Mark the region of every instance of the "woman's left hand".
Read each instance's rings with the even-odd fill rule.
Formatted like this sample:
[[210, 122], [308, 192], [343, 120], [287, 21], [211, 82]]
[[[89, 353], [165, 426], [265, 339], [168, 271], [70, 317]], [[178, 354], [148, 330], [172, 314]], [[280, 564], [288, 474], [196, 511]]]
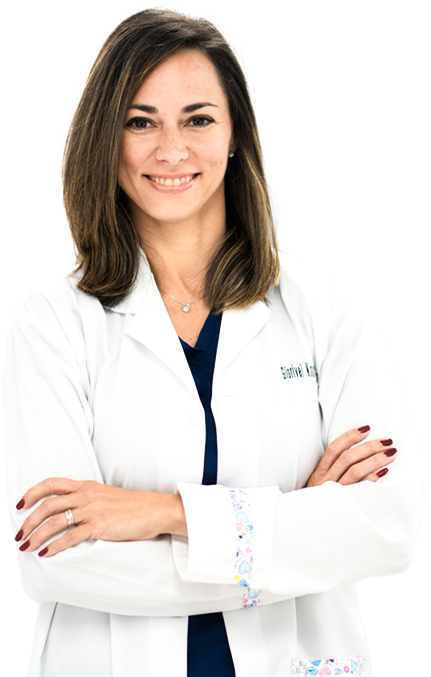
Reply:
[[[179, 494], [148, 492], [133, 490], [101, 484], [94, 481], [77, 481], [64, 478], [49, 478], [30, 488], [16, 507], [28, 509], [41, 499], [47, 496], [25, 521], [16, 537], [16, 541], [25, 541], [20, 549], [29, 552], [37, 550], [49, 539], [66, 529], [65, 533], [50, 543], [46, 552], [44, 547], [40, 554], [50, 556], [86, 540], [126, 541], [147, 540], [165, 533], [187, 535], [186, 521], [181, 498]], [[71, 511], [75, 526], [69, 530], [65, 511]]]

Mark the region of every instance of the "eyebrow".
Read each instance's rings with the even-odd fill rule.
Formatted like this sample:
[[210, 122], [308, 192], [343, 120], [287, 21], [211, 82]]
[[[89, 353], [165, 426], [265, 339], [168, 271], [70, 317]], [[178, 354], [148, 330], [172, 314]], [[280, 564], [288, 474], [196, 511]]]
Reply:
[[[180, 111], [183, 113], [191, 113], [201, 108], [209, 106], [214, 107], [218, 107], [217, 105], [209, 102], [198, 102], [200, 103], [191, 104], [185, 107]], [[158, 109], [152, 106], [147, 105], [143, 104], [132, 104], [128, 109], [136, 109], [149, 114], [158, 114]]]

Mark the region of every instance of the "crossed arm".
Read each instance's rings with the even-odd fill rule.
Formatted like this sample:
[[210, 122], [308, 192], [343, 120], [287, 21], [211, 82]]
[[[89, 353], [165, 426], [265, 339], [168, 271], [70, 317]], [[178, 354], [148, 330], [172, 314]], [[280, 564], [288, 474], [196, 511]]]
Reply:
[[[19, 503], [18, 513], [12, 506], [11, 515], [22, 552], [20, 559], [24, 586], [31, 597], [43, 602], [53, 600], [109, 612], [131, 615], [184, 615], [242, 608], [242, 595], [233, 574], [236, 547], [235, 520], [228, 488], [179, 484], [179, 494], [138, 491], [103, 484], [102, 473], [91, 443], [92, 415], [87, 396], [85, 353], [80, 337], [75, 349], [52, 313], [52, 304], [34, 299], [35, 311], [25, 309], [13, 331], [5, 377], [8, 392], [7, 427], [11, 452], [8, 459], [12, 504]], [[264, 589], [262, 604], [319, 592], [372, 575], [384, 574], [404, 569], [412, 553], [427, 480], [414, 435], [403, 421], [385, 374], [378, 382], [366, 364], [355, 358], [355, 345], [341, 328], [335, 332], [333, 356], [330, 351], [321, 370], [320, 397], [325, 437], [332, 440], [304, 487], [284, 494], [276, 487], [246, 488], [255, 524], [253, 587]], [[32, 478], [41, 479], [41, 458], [48, 476], [30, 488]], [[342, 434], [344, 425], [354, 425], [358, 416], [357, 424], [371, 424]], [[67, 529], [66, 510], [72, 510], [75, 527]], [[396, 454], [391, 442], [382, 436], [393, 435], [400, 450]], [[67, 315], [71, 335], [76, 328]], [[376, 483], [389, 466], [388, 477]], [[366, 384], [379, 383], [375, 391]], [[399, 456], [396, 466], [389, 465]]]
[[[16, 541], [22, 541], [21, 550], [29, 553], [40, 549], [38, 554], [43, 557], [51, 557], [64, 550], [87, 540], [122, 541], [138, 541], [151, 539], [163, 534], [187, 536], [187, 523], [183, 504], [180, 494], [175, 494], [138, 491], [106, 485], [93, 481], [78, 481], [65, 478], [49, 478], [32, 487], [27, 491], [17, 505], [20, 510], [25, 510], [34, 506], [37, 501], [45, 499], [25, 520], [16, 536]], [[387, 466], [394, 461], [397, 452], [390, 439], [365, 441], [370, 431], [368, 425], [346, 432], [328, 445], [317, 467], [308, 480], [307, 487], [320, 486], [329, 480], [348, 486], [363, 481], [375, 482], [388, 472]], [[44, 544], [50, 539], [64, 531], [67, 525], [65, 510], [72, 510], [75, 527], [52, 541], [47, 548]]]

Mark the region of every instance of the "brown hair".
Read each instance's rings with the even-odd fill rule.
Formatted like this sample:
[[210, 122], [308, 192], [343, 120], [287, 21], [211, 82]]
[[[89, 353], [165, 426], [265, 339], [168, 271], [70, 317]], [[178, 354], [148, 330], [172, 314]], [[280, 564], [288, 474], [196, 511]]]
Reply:
[[113, 306], [126, 296], [136, 280], [140, 257], [140, 243], [129, 212], [127, 199], [117, 180], [121, 142], [126, 111], [134, 95], [150, 72], [167, 57], [184, 49], [195, 49], [205, 54], [213, 63], [228, 101], [236, 145], [235, 156], [229, 160], [225, 176], [225, 190], [227, 226], [225, 240], [207, 270], [205, 291], [208, 304], [217, 311], [229, 308], [243, 308], [258, 300], [264, 299], [279, 277], [279, 259], [256, 122], [245, 79], [236, 57], [225, 40], [212, 24], [202, 19], [193, 19], [171, 11], [150, 9], [135, 14], [120, 24], [107, 39], [92, 69], [70, 129], [65, 150], [63, 172], [64, 202], [77, 253], [77, 271], [81, 273], [78, 285], [80, 289], [97, 297], [104, 305]]

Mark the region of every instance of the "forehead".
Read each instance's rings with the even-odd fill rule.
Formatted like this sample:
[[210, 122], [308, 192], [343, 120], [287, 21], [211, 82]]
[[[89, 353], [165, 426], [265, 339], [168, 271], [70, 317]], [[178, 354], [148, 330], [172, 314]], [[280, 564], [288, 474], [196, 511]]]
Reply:
[[196, 50], [184, 50], [166, 59], [153, 70], [143, 83], [133, 98], [134, 103], [139, 102], [157, 106], [156, 99], [163, 100], [181, 99], [182, 101], [187, 99], [186, 104], [194, 103], [193, 96], [197, 101], [206, 100], [218, 105], [222, 104], [227, 106], [227, 98], [222, 88], [218, 74], [210, 59], [204, 54]]

